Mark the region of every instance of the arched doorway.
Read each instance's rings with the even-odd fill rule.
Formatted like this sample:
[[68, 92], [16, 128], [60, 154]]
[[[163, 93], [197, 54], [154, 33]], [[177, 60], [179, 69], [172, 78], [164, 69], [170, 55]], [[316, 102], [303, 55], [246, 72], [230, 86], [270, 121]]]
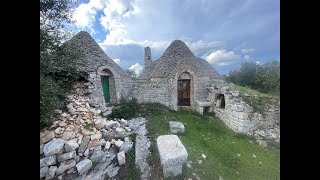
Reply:
[[97, 72], [99, 76], [100, 80], [99, 85], [101, 89], [100, 91], [101, 95], [101, 102], [102, 104], [109, 103], [115, 103], [117, 98], [116, 97], [116, 90], [114, 76], [113, 72], [107, 67], [103, 66], [99, 68], [98, 68]]
[[109, 103], [110, 101], [110, 77], [112, 74], [110, 70], [106, 69], [102, 70], [100, 74], [101, 82], [103, 93], [105, 103]]
[[191, 83], [192, 83], [191, 80], [192, 79], [190, 73], [186, 72], [184, 72], [179, 75], [177, 85], [177, 92], [178, 106], [190, 106], [191, 104], [191, 88], [192, 90]]

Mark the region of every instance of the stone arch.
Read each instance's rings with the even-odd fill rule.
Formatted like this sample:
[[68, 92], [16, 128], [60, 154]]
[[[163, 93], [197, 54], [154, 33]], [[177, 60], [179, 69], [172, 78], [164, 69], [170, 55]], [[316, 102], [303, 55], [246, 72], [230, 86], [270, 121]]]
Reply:
[[[116, 89], [115, 79], [117, 78], [117, 74], [115, 74], [113, 70], [108, 66], [102, 66], [97, 69], [97, 71], [98, 89], [100, 89], [100, 96], [101, 104], [103, 104], [105, 105], [109, 103], [116, 103], [117, 101], [117, 96], [116, 92], [117, 88]], [[106, 100], [106, 96], [107, 96], [106, 92], [104, 92], [104, 87], [102, 86], [108, 86], [109, 90], [109, 101]], [[108, 85], [105, 84], [107, 80], [108, 84]]]
[[190, 80], [190, 107], [193, 108], [195, 107], [194, 96], [195, 98], [195, 88], [194, 84], [195, 84], [196, 75], [191, 69], [189, 66], [183, 66], [179, 68], [178, 68], [174, 76], [174, 80], [173, 93], [172, 93], [175, 98], [173, 99], [175, 99], [174, 103], [177, 108], [178, 106], [178, 81], [181, 80], [185, 79], [186, 80]]

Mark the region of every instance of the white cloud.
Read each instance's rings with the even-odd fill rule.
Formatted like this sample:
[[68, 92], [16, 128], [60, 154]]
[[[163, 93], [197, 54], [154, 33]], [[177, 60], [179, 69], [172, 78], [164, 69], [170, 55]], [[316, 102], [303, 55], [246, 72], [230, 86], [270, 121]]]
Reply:
[[246, 55], [243, 57], [243, 59], [248, 61], [252, 58], [248, 55]]
[[252, 49], [243, 49], [242, 48], [241, 53], [246, 54], [250, 53], [254, 51], [254, 49], [250, 48]]
[[133, 71], [138, 75], [142, 72], [143, 68], [143, 66], [138, 63], [135, 64], [129, 67], [130, 68], [128, 69]]
[[207, 56], [204, 58], [211, 64], [215, 64], [220, 66], [224, 66], [227, 65], [232, 64], [241, 59], [241, 57], [240, 55], [236, 55], [233, 51], [229, 51], [229, 52], [225, 50], [218, 50], [211, 53]]
[[75, 20], [75, 25], [80, 28], [82, 29], [87, 28], [91, 30], [94, 34], [93, 24], [95, 21], [95, 17], [98, 11], [104, 8], [104, 5], [103, 0], [91, 0], [87, 3], [81, 3], [75, 10], [73, 16], [73, 20]]
[[119, 65], [121, 63], [121, 59], [113, 59], [114, 62]]

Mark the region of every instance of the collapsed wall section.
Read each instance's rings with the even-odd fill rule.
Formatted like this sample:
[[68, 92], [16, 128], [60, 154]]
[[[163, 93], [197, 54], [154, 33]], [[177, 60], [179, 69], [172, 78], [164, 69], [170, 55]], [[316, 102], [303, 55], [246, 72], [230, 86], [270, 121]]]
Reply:
[[253, 131], [260, 129], [265, 129], [274, 127], [276, 124], [280, 123], [280, 111], [273, 108], [268, 108], [263, 111], [265, 112], [261, 112], [254, 111], [254, 109], [241, 99], [239, 95], [239, 92], [235, 91], [231, 91], [227, 85], [222, 87], [218, 88], [213, 87], [207, 88], [209, 92], [208, 101], [212, 102], [212, 108], [216, 116], [220, 118], [229, 128], [236, 132], [252, 135]]

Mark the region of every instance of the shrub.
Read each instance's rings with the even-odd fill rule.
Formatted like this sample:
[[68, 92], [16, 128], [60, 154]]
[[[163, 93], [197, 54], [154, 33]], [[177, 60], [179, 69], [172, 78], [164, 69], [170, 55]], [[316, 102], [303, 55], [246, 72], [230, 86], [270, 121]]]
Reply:
[[113, 109], [111, 114], [110, 115], [111, 118], [121, 118], [128, 119], [133, 118], [138, 116], [141, 108], [141, 106], [137, 101], [137, 100], [133, 98], [132, 100], [125, 99], [121, 99], [119, 105], [120, 106], [117, 106]]

